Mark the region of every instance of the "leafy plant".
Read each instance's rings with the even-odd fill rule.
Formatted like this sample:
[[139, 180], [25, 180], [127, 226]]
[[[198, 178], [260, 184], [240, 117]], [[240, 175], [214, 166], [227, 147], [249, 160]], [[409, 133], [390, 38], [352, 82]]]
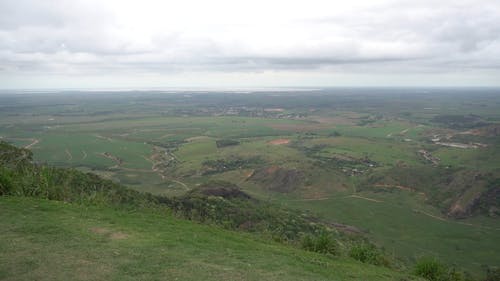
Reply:
[[356, 244], [352, 246], [349, 252], [349, 256], [361, 262], [366, 263], [377, 265], [389, 266], [389, 262], [379, 250], [373, 245], [365, 242], [361, 242]]
[[324, 231], [318, 235], [314, 235], [308, 234], [303, 236], [301, 243], [302, 248], [309, 251], [317, 252], [326, 254], [337, 255], [339, 254], [339, 249], [338, 244], [332, 234]]

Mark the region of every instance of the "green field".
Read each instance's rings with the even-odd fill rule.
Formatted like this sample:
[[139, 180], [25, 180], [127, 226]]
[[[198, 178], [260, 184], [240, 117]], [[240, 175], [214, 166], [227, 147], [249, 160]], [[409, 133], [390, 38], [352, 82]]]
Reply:
[[152, 212], [129, 212], [103, 208], [81, 206], [28, 198], [0, 198], [0, 251], [0, 279], [7, 280], [192, 280], [417, 280], [417, 278], [398, 273], [385, 268], [363, 264], [353, 260], [341, 258], [332, 259], [319, 254], [299, 250], [258, 238], [251, 235], [222, 230], [216, 227], [201, 225]]
[[[376, 241], [390, 253], [401, 257], [405, 257], [410, 261], [414, 261], [423, 256], [435, 256], [450, 264], [468, 264], [470, 271], [479, 272], [486, 266], [492, 264], [500, 264], [500, 258], [497, 254], [500, 250], [498, 239], [500, 232], [496, 219], [488, 218], [478, 218], [456, 221], [445, 217], [437, 210], [422, 203], [421, 196], [403, 191], [395, 191], [390, 193], [375, 193], [369, 192], [357, 193], [358, 197], [351, 197], [347, 194], [340, 194], [324, 200], [313, 200], [309, 201], [278, 199], [291, 207], [310, 210], [327, 217], [331, 217], [343, 223], [360, 226]], [[378, 201], [368, 200], [363, 198], [373, 199]]]
[[[169, 195], [179, 195], [210, 180], [223, 180], [236, 184], [255, 197], [302, 210], [309, 210], [327, 222], [348, 224], [363, 230], [365, 235], [396, 258], [410, 265], [421, 256], [433, 256], [479, 276], [486, 268], [500, 265], [500, 241], [499, 202], [496, 193], [500, 176], [500, 139], [496, 130], [500, 124], [500, 96], [494, 90], [477, 90], [474, 94], [443, 89], [431, 94], [375, 89], [372, 93], [344, 94], [329, 90], [296, 94], [276, 92], [247, 94], [229, 93], [170, 93], [152, 92], [87, 95], [80, 93], [40, 96], [8, 95], [0, 96], [0, 138], [14, 144], [31, 149], [37, 162], [91, 172], [141, 191]], [[444, 143], [482, 144], [473, 148], [459, 148], [444, 146], [433, 140], [437, 137]], [[237, 145], [217, 147], [217, 140], [235, 140]], [[215, 280], [227, 259], [212, 267]], [[437, 159], [436, 164], [424, 158], [422, 149]], [[209, 163], [220, 163], [216, 168]]]

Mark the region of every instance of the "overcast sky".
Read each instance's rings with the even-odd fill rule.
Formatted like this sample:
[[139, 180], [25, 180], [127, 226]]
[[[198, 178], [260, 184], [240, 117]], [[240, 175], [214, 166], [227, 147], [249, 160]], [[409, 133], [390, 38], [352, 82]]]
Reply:
[[96, 88], [209, 87], [228, 88], [232, 87], [315, 86], [500, 86], [500, 0], [435, 0], [393, 1], [383, 0], [303, 1], [247, 0], [156, 1], [98, 0], [0, 0], [0, 88]]

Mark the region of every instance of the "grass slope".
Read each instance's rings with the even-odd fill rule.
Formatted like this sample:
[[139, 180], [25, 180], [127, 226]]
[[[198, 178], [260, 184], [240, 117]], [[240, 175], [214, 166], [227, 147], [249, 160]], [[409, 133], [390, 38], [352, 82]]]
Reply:
[[331, 258], [260, 239], [252, 235], [228, 231], [146, 211], [135, 212], [99, 207], [91, 207], [38, 199], [0, 196], [0, 280], [412, 280], [417, 279], [384, 268], [359, 263], [350, 259]]
[[[367, 192], [357, 193], [359, 197], [339, 196], [317, 201], [279, 200], [292, 208], [310, 210], [327, 218], [332, 217], [343, 223], [363, 227], [369, 237], [384, 247], [388, 253], [393, 253], [400, 257], [405, 257], [411, 265], [422, 256], [434, 256], [451, 265], [456, 265], [476, 275], [481, 275], [488, 266], [497, 266], [500, 262], [500, 243], [498, 243], [500, 235], [497, 218], [478, 217], [465, 220], [454, 220], [443, 217], [434, 207], [422, 205], [417, 199], [415, 194], [399, 191], [391, 193], [373, 193]], [[366, 199], [378, 200], [371, 201]]]

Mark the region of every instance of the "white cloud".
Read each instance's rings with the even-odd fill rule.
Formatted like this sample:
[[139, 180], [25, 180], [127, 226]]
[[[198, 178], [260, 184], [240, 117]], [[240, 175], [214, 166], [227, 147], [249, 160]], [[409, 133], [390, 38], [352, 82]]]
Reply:
[[[389, 86], [399, 84], [395, 80], [433, 84], [444, 82], [459, 85], [465, 81], [472, 85], [500, 85], [495, 76], [500, 74], [500, 2], [495, 0], [391, 1], [386, 0], [370, 1], [353, 0], [347, 1], [261, 1], [214, 0], [210, 1], [154, 1], [40, 0], [5, 0], [0, 3], [0, 86], [22, 87], [19, 81], [36, 86], [45, 78], [49, 83], [62, 78], [78, 86], [78, 80], [87, 81], [93, 77], [111, 86], [135, 79], [138, 84], [151, 83], [155, 86], [167, 86], [177, 83], [194, 83], [203, 84], [224, 83], [231, 85], [255, 83], [269, 84], [274, 81], [284, 86], [297, 84], [339, 85], [346, 81], [355, 84], [356, 76], [360, 83], [382, 81]], [[435, 80], [437, 74], [448, 79]]]

